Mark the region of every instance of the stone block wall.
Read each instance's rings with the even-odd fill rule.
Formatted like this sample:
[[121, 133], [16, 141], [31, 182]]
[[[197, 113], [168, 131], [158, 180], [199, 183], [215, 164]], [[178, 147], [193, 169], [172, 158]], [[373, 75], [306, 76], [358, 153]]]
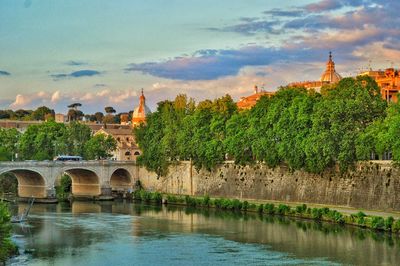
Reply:
[[141, 168], [139, 172], [139, 177], [144, 187], [166, 193], [196, 195], [208, 195], [212, 197], [219, 197], [260, 200], [270, 200], [321, 204], [353, 207], [374, 210], [400, 211], [400, 169], [393, 167], [388, 161], [360, 162], [355, 169], [342, 174], [337, 169], [330, 169], [321, 174], [312, 174], [302, 171], [290, 171], [286, 166], [280, 166], [272, 169], [262, 164], [256, 164], [252, 166], [238, 166], [231, 162], [227, 162], [210, 172], [205, 170], [197, 171], [191, 167], [189, 162], [182, 162], [170, 168], [167, 176], [158, 178], [154, 173], [150, 173]]

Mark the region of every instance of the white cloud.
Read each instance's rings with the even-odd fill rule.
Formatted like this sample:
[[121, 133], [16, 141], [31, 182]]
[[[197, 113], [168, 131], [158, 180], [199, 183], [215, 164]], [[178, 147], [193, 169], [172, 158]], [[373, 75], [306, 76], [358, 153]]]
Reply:
[[58, 103], [56, 102], [60, 101], [61, 97], [60, 91], [57, 91], [53, 93], [51, 97], [51, 102], [54, 103]]

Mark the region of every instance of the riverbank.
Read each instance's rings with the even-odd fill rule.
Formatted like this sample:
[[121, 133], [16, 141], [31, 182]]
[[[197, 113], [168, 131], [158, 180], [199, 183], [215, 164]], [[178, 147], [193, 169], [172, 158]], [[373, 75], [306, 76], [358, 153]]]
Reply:
[[381, 216], [368, 215], [361, 211], [351, 214], [340, 212], [338, 210], [325, 207], [318, 208], [308, 206], [304, 204], [293, 206], [281, 203], [277, 205], [273, 203], [258, 203], [245, 200], [243, 201], [237, 199], [215, 198], [210, 198], [209, 196], [199, 197], [177, 195], [169, 194], [162, 194], [158, 192], [150, 192], [143, 190], [138, 190], [133, 193], [133, 199], [150, 203], [151, 202], [158, 204], [166, 204], [181, 205], [193, 207], [208, 208], [213, 208], [236, 212], [256, 212], [262, 215], [277, 215], [307, 219], [317, 221], [334, 222], [332, 223], [351, 225], [376, 230], [384, 231], [399, 234], [400, 232], [400, 219], [394, 219], [391, 215], [385, 218]]
[[11, 217], [7, 204], [1, 201], [0, 202], [0, 264], [4, 264], [7, 259], [14, 255], [18, 254], [18, 250], [16, 245], [12, 242], [10, 238], [11, 236]]

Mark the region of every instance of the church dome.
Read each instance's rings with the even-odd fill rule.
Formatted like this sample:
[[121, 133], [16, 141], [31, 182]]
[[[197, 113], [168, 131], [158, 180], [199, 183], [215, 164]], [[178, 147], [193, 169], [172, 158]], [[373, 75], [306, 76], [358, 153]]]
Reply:
[[143, 89], [141, 95], [139, 98], [139, 106], [135, 108], [133, 113], [132, 116], [132, 125], [134, 126], [138, 125], [146, 120], [146, 117], [151, 111], [147, 106], [145, 103], [145, 97], [143, 91]]
[[320, 81], [323, 82], [331, 83], [335, 83], [339, 82], [342, 78], [335, 70], [335, 64], [333, 60], [332, 59], [332, 55], [330, 51], [329, 55], [329, 59], [327, 63], [327, 66], [325, 71], [322, 75]]

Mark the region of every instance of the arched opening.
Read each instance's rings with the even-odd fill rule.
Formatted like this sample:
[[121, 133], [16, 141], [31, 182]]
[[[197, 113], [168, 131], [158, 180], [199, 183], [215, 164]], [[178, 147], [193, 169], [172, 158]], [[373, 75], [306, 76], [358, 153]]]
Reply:
[[69, 169], [64, 172], [71, 177], [72, 183], [72, 194], [75, 196], [98, 196], [101, 194], [100, 187], [99, 178], [96, 173], [90, 170], [84, 169]]
[[59, 200], [64, 201], [68, 199], [72, 190], [72, 180], [71, 176], [66, 173], [63, 173], [63, 174], [57, 177], [55, 181], [55, 185], [56, 195], [58, 199]]
[[136, 156], [140, 155], [140, 152], [139, 151], [135, 151], [134, 155]]
[[115, 170], [111, 176], [110, 180], [110, 184], [113, 191], [126, 191], [130, 189], [132, 189], [132, 178], [129, 172], [125, 169], [120, 168], [120, 169]]
[[46, 184], [45, 180], [42, 175], [37, 172], [31, 170], [21, 169], [13, 170], [3, 173], [3, 174], [7, 174], [11, 173], [16, 177], [18, 184], [18, 196], [23, 198], [26, 197], [42, 198], [46, 198]]
[[0, 175], [0, 194], [4, 195], [5, 197], [9, 196], [12, 197], [17, 195], [18, 191], [18, 181], [16, 177], [13, 173], [9, 172], [1, 174]]

